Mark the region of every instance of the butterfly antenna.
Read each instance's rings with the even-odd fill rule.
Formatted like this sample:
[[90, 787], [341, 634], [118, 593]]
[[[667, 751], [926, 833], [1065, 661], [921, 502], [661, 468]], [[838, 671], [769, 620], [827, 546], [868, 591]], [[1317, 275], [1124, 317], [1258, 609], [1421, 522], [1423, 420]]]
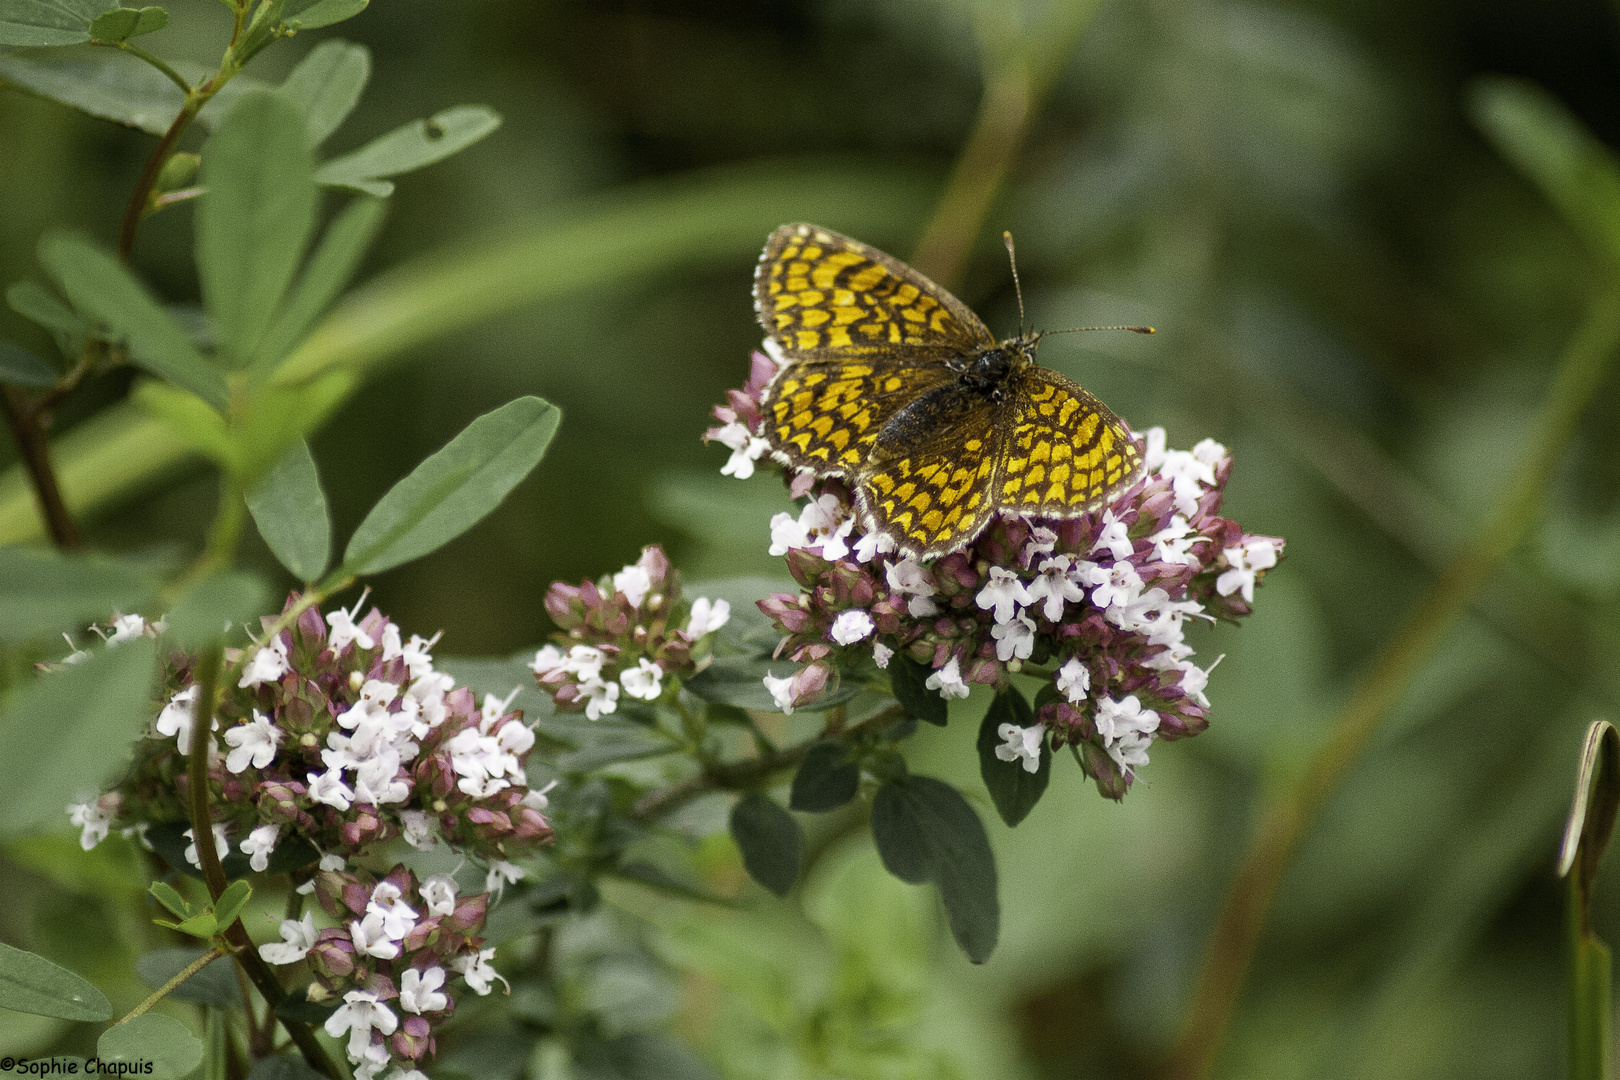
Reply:
[[1127, 331], [1142, 334], [1156, 334], [1156, 329], [1151, 326], [1117, 325], [1113, 326], [1091, 326], [1052, 331], [1043, 331], [1041, 336], [1074, 332], [1097, 331]]
[[1010, 231], [1004, 231], [1003, 236], [1005, 246], [1008, 253], [1020, 314], [1020, 319], [1018, 336], [1022, 338], [1025, 334], [1025, 312], [1017, 269], [1013, 237]]

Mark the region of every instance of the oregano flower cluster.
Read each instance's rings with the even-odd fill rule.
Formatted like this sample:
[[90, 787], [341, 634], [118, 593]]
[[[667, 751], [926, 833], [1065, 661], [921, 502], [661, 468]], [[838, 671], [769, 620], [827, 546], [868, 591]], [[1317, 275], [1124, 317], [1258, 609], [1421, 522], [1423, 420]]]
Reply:
[[[927, 669], [926, 688], [947, 699], [967, 697], [972, 683], [1007, 690], [1017, 672], [1042, 677], [1031, 725], [1002, 724], [997, 755], [1035, 772], [1043, 745], [1069, 746], [1104, 795], [1120, 799], [1147, 761], [1151, 743], [1195, 735], [1208, 725], [1207, 667], [1196, 663], [1184, 632], [1189, 619], [1236, 620], [1250, 613], [1256, 585], [1283, 553], [1282, 539], [1251, 534], [1218, 513], [1233, 461], [1224, 446], [1206, 438], [1190, 451], [1168, 449], [1164, 429], [1152, 428], [1141, 439], [1145, 465], [1141, 478], [1102, 510], [1065, 519], [1002, 515], [964, 549], [927, 562], [897, 552], [891, 538], [859, 521], [851, 491], [839, 479], [800, 472], [787, 477], [792, 497], [806, 499], [798, 514], [780, 513], [771, 521], [770, 554], [784, 557], [800, 593], [774, 595], [758, 604], [786, 636], [777, 653], [804, 666], [790, 676], [767, 677], [766, 685], [784, 712], [814, 701], [836, 683], [832, 673], [858, 654], [887, 669], [898, 653]], [[755, 352], [748, 382], [713, 411], [720, 424], [705, 435], [734, 451], [721, 472], [746, 479], [769, 448], [762, 436], [761, 395], [778, 368], [771, 356]]]

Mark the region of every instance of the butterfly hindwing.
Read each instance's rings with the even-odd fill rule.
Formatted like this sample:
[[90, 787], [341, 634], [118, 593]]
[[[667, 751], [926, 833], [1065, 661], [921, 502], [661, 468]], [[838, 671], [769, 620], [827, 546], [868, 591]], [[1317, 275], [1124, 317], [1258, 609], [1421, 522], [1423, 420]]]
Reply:
[[755, 293], [760, 324], [790, 358], [836, 359], [891, 355], [897, 351], [941, 361], [995, 345], [995, 339], [977, 316], [954, 296], [908, 266], [882, 252], [837, 233], [809, 224], [784, 225], [771, 235], [756, 272]]

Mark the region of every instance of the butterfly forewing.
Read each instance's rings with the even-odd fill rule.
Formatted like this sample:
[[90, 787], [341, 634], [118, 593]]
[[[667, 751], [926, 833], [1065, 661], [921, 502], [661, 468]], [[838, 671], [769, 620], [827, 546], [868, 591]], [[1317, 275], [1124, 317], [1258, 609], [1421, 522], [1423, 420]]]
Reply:
[[769, 387], [763, 401], [767, 439], [793, 466], [836, 475], [850, 475], [864, 463], [880, 430], [894, 413], [930, 388], [957, 377], [952, 370], [933, 360], [916, 361], [877, 356], [859, 360], [801, 360], [785, 368]]
[[756, 273], [755, 296], [761, 325], [789, 357], [834, 359], [893, 355], [898, 349], [919, 357], [947, 358], [965, 356], [995, 344], [994, 337], [969, 308], [918, 272], [882, 252], [836, 233], [809, 224], [784, 225], [770, 237]]
[[1006, 447], [994, 493], [996, 503], [1003, 509], [1038, 516], [1072, 516], [1102, 507], [1113, 494], [1134, 483], [1142, 468], [1141, 452], [1128, 428], [1100, 401], [1058, 372], [1031, 365], [1017, 374], [1018, 387], [1008, 396], [1012, 404]]

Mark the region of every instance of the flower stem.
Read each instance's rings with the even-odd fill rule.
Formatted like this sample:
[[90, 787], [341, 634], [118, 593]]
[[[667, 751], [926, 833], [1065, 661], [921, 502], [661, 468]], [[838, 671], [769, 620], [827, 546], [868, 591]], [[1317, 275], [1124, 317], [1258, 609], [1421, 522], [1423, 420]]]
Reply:
[[123, 1024], [148, 1011], [182, 983], [214, 960], [226, 955], [226, 949], [216, 946], [188, 965], [125, 1016], [115, 1022], [113, 1026]]
[[36, 404], [29, 401], [25, 392], [10, 386], [0, 387], [0, 409], [12, 434], [52, 542], [60, 550], [74, 550], [82, 547], [82, 539], [76, 524], [63, 499], [50, 458], [48, 439]]
[[1537, 416], [1530, 442], [1495, 510], [1445, 569], [1373, 662], [1336, 719], [1329, 738], [1312, 757], [1302, 775], [1266, 815], [1240, 865], [1208, 941], [1188, 1014], [1164, 1074], [1167, 1080], [1201, 1080], [1209, 1075], [1244, 981], [1265, 917], [1293, 850], [1337, 784], [1431, 656], [1457, 617], [1465, 611], [1501, 562], [1536, 519], [1549, 478], [1620, 343], [1620, 287], [1611, 285], [1599, 294], [1565, 353]]

